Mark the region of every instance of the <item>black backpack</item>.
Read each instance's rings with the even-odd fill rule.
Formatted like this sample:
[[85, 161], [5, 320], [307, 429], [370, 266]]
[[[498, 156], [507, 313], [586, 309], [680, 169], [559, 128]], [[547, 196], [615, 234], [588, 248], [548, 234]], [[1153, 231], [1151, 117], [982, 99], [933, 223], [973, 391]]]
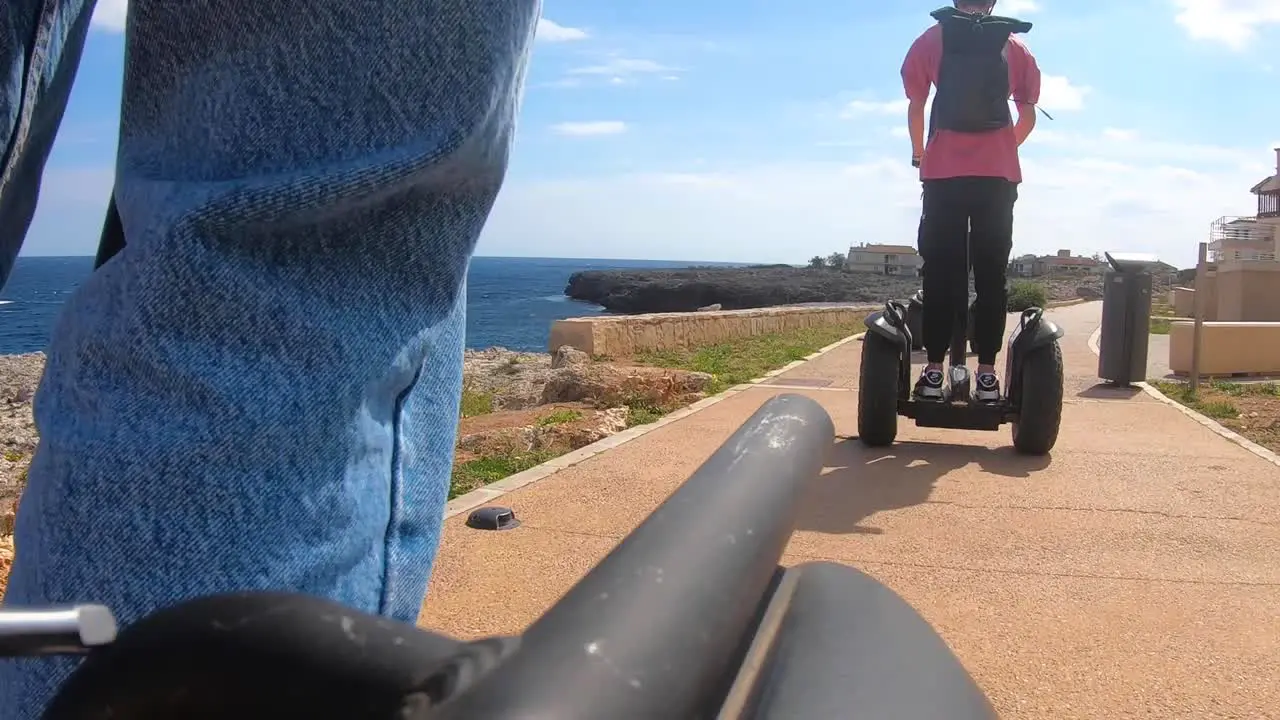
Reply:
[[1007, 54], [1008, 41], [1012, 35], [1029, 32], [1033, 24], [1006, 17], [965, 14], [951, 6], [934, 11], [931, 15], [940, 23], [942, 34], [942, 53], [937, 82], [937, 91], [930, 116], [930, 136], [939, 129], [967, 133], [986, 132], [1006, 127], [1013, 123], [1008, 103], [1011, 92]]

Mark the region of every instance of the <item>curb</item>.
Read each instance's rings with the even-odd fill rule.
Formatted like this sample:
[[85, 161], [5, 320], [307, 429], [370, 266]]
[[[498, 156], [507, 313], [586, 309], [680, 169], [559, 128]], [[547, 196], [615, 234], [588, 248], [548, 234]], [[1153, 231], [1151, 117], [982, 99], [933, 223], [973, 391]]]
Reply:
[[[1175, 409], [1221, 437], [1237, 445], [1268, 462], [1280, 467], [1280, 455], [1256, 443], [1225, 427], [1214, 420], [1170, 398], [1145, 380], [1134, 384], [1151, 397]], [[1089, 349], [1096, 355], [1100, 354], [1099, 340], [1101, 332], [1099, 327], [1090, 337], [1088, 341]]]
[[1073, 300], [1053, 302], [1048, 303], [1044, 309], [1053, 309], [1066, 307], [1093, 302], [1098, 302], [1098, 299], [1078, 298]]
[[[606, 451], [620, 446], [758, 386], [770, 387], [767, 381], [847, 344], [860, 340], [865, 333], [859, 333], [822, 348], [800, 360], [792, 362], [761, 377], [730, 388], [666, 415], [653, 423], [628, 429], [536, 466], [455, 498], [446, 504], [444, 520], [478, 508], [518, 489], [523, 488], [583, 462]], [[787, 388], [794, 391], [802, 388]]]

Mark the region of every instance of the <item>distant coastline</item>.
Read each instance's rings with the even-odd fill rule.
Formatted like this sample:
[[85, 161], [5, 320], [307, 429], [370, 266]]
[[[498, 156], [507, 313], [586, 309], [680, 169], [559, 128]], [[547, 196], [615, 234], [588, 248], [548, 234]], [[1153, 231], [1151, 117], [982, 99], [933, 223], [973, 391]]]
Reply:
[[[699, 267], [733, 268], [743, 264], [700, 261], [530, 258], [475, 256], [468, 276], [467, 345], [470, 350], [497, 346], [519, 351], [544, 352], [551, 323], [561, 318], [596, 315], [607, 311], [598, 305], [571, 301], [563, 292], [572, 273], [585, 270], [672, 269]], [[5, 286], [0, 291], [0, 355], [44, 351], [61, 305], [92, 271], [92, 256], [21, 256]]]

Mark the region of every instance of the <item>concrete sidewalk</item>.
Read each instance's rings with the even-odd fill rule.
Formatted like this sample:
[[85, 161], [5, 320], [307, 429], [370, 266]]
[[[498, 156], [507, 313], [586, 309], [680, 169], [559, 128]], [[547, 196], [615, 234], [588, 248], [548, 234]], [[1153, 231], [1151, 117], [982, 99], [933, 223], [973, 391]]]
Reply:
[[897, 446], [877, 452], [856, 441], [856, 389], [860, 342], [849, 343], [769, 381], [502, 498], [524, 522], [518, 530], [498, 533], [469, 530], [459, 516], [449, 521], [421, 624], [460, 636], [519, 632], [575, 582], [680, 484], [763, 402], [779, 392], [799, 392], [821, 401], [835, 421], [838, 439], [789, 548], [788, 562], [822, 559], [847, 563], [875, 575], [905, 597], [937, 628], [1007, 718], [1280, 718], [1280, 475], [1275, 467], [1141, 391], [1125, 392], [1096, 387], [1097, 360], [1086, 344], [1100, 320], [1099, 302], [1058, 309], [1049, 314], [1065, 327], [1066, 399], [1061, 437], [1051, 458], [1027, 459], [1011, 452], [1009, 434], [920, 429], [903, 419]]

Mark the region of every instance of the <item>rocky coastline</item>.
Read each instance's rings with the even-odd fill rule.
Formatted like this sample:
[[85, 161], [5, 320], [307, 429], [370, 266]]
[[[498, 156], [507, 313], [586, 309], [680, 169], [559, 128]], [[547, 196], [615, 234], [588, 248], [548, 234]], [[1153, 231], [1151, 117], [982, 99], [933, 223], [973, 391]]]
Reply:
[[[576, 349], [565, 347], [555, 355], [512, 351], [502, 348], [466, 351], [464, 358], [464, 399], [455, 458], [459, 463], [500, 452], [565, 453], [702, 398], [714, 379], [706, 373], [596, 361]], [[0, 568], [5, 567], [16, 505], [26, 482], [26, 471], [38, 440], [32, 414], [32, 399], [44, 367], [44, 353], [20, 355], [0, 355]]]
[[[910, 297], [920, 286], [920, 278], [912, 276], [888, 276], [880, 274], [785, 266], [760, 266], [736, 268], [694, 268], [671, 270], [596, 270], [573, 273], [563, 293], [569, 298], [598, 305], [611, 313], [628, 314], [664, 312], [691, 312], [713, 306], [729, 310], [815, 303], [880, 303], [889, 299]], [[1051, 301], [1101, 297], [1101, 277], [1038, 278], [1034, 281], [1044, 286]]]

